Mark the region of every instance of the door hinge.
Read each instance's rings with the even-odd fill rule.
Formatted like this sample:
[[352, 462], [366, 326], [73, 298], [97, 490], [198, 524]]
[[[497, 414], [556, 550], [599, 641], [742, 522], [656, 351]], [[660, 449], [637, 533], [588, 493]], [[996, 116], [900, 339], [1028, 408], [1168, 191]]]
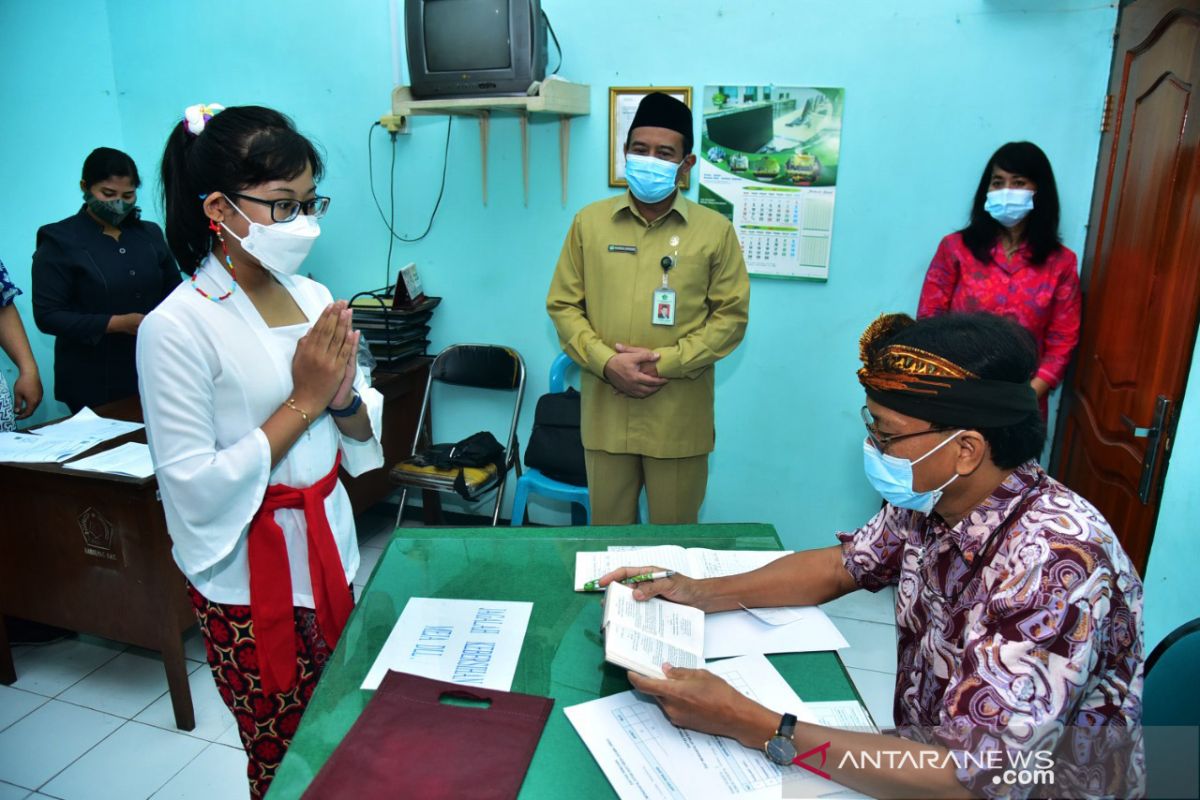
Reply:
[[1108, 133], [1112, 130], [1112, 125], [1114, 98], [1112, 94], [1107, 94], [1104, 100], [1100, 130], [1101, 134]]

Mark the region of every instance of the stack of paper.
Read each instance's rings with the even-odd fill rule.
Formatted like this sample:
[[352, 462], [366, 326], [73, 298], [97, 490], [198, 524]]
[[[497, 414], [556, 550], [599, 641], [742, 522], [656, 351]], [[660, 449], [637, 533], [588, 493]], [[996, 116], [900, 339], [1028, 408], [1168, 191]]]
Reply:
[[[621, 799], [739, 798], [743, 800], [788, 797], [819, 797], [843, 791], [843, 787], [796, 766], [780, 767], [769, 761], [761, 750], [744, 747], [734, 740], [674, 727], [653, 699], [630, 690], [568, 708], [564, 711]], [[788, 711], [807, 723], [816, 719], [765, 656], [757, 655], [720, 661], [707, 667], [741, 693], [780, 714]]]
[[[828, 651], [848, 648], [849, 644], [823, 610], [815, 606], [737, 610], [708, 614], [703, 625], [703, 658], [720, 658], [752, 654]], [[655, 566], [697, 578], [707, 578], [738, 574], [756, 569], [786, 555], [792, 551], [728, 551], [664, 545], [646, 548], [611, 548], [605, 552], [576, 552], [575, 591], [584, 591], [584, 585], [622, 566]], [[642, 667], [628, 667], [644, 673]]]
[[137, 478], [148, 478], [155, 473], [149, 449], [146, 444], [129, 442], [88, 457], [65, 463], [63, 468], [129, 476]]
[[62, 462], [89, 449], [102, 442], [144, 427], [142, 424], [100, 417], [86, 407], [72, 417], [55, 424], [47, 425], [27, 433], [0, 433], [0, 461], [31, 463]]
[[74, 442], [33, 434], [10, 432], [0, 432], [0, 462], [35, 463], [51, 463], [60, 462], [83, 451]]
[[786, 555], [792, 551], [738, 551], [701, 548], [685, 548], [675, 545], [662, 545], [653, 547], [576, 553], [575, 591], [584, 591], [584, 585], [622, 566], [655, 566], [696, 578], [707, 578], [738, 574], [756, 569]]

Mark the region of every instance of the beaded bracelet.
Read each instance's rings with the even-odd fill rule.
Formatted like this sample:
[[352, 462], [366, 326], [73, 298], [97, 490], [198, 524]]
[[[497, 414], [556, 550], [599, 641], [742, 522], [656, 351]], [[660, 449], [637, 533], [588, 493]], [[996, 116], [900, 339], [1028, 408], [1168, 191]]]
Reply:
[[284, 403], [287, 407], [300, 414], [306, 425], [311, 425], [311, 419], [307, 413], [296, 405], [294, 398], [290, 398]]

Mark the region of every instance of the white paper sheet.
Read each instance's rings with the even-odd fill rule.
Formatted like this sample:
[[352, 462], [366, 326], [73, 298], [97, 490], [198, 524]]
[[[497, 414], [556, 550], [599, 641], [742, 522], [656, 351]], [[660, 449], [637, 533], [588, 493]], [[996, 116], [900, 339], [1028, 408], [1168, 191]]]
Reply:
[[879, 731], [866, 709], [857, 701], [828, 701], [806, 703], [806, 708], [813, 714], [816, 723], [828, 727], [863, 732], [878, 733]]
[[690, 575], [690, 564], [686, 549], [675, 545], [663, 545], [663, 546], [614, 551], [585, 551], [576, 553], [575, 580], [574, 591], [584, 591], [584, 585], [622, 566], [632, 566], [653, 565], [668, 570]]
[[506, 691], [510, 689], [532, 609], [530, 602], [438, 599], [413, 597], [409, 600], [360, 688], [371, 690], [377, 689], [388, 669], [450, 682]]
[[848, 643], [831, 620], [818, 606], [788, 608], [789, 613], [800, 616], [797, 620], [781, 625], [765, 624], [747, 609], [706, 614], [704, 657], [708, 659], [753, 654], [826, 651], [837, 650], [849, 647]]
[[704, 548], [689, 548], [688, 553], [692, 563], [694, 572], [690, 574], [695, 577], [708, 578], [739, 574], [752, 571], [792, 553], [792, 551], [755, 551], [719, 550]]
[[45, 426], [28, 433], [0, 433], [0, 461], [28, 463], [45, 463], [62, 462], [89, 449], [102, 442], [144, 427], [142, 424], [100, 417], [86, 407], [70, 418], [54, 424]]
[[584, 591], [584, 585], [622, 566], [655, 566], [696, 578], [711, 578], [751, 571], [786, 555], [792, 551], [731, 551], [702, 548], [683, 548], [674, 544], [640, 548], [610, 548], [606, 551], [585, 551], [576, 553], [575, 579], [574, 591]]
[[[685, 800], [689, 798], [753, 800], [786, 797], [820, 797], [843, 789], [797, 766], [780, 767], [769, 761], [761, 750], [746, 748], [733, 740], [674, 727], [651, 698], [628, 691], [564, 709], [621, 800]], [[707, 667], [744, 694], [781, 714], [786, 710], [809, 722], [813, 716], [767, 659], [760, 655], [725, 660]]]
[[784, 625], [801, 620], [803, 616], [803, 607], [750, 608], [742, 604], [738, 604], [746, 611], [760, 621], [768, 625], [775, 626]]
[[38, 428], [36, 432], [39, 435], [90, 441], [89, 447], [124, 434], [144, 428], [142, 423], [132, 422], [101, 417], [89, 408], [85, 407], [71, 417], [60, 422]]
[[52, 463], [62, 461], [79, 452], [72, 442], [59, 439], [32, 434], [12, 432], [0, 432], [0, 462], [31, 463]]
[[148, 444], [129, 442], [88, 457], [65, 463], [63, 467], [69, 469], [123, 475], [139, 478], [147, 478], [155, 473]]

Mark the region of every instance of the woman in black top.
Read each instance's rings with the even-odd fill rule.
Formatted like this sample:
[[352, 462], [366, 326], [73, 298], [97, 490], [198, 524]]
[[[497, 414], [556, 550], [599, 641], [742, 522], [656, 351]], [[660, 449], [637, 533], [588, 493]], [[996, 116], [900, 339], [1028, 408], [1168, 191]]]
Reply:
[[74, 216], [39, 228], [32, 270], [32, 296], [35, 323], [42, 332], [56, 336], [54, 372], [56, 398], [74, 411], [136, 394], [135, 337], [142, 318], [180, 283], [180, 273], [157, 224], [141, 220], [135, 202], [140, 181], [134, 160], [121, 151], [104, 147], [95, 149], [84, 162], [81, 184], [85, 205]]

